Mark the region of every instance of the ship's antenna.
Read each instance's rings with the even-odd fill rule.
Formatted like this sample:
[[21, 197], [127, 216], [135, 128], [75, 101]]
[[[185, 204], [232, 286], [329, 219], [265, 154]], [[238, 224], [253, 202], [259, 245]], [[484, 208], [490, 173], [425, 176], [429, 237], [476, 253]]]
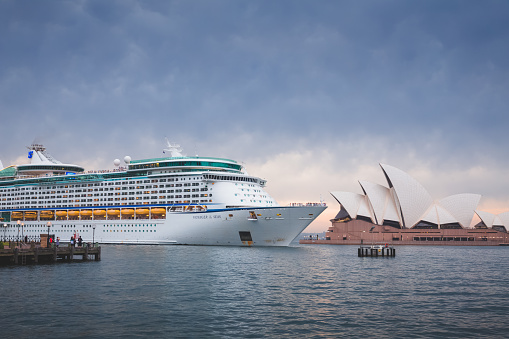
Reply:
[[163, 153], [169, 152], [171, 155], [171, 157], [181, 157], [183, 156], [181, 152], [182, 152], [180, 145], [176, 144], [171, 144], [167, 137], [166, 139], [165, 137], [166, 143], [167, 144], [166, 147], [168, 148], [163, 149]]

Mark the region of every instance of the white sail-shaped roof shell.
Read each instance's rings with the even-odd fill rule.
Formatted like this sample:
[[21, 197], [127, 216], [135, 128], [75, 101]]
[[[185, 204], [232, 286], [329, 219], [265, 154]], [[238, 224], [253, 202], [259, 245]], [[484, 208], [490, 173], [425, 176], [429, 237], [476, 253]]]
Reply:
[[359, 208], [362, 201], [366, 199], [364, 195], [350, 192], [343, 192], [337, 191], [335, 192], [330, 192], [331, 194], [343, 207], [345, 209], [352, 219], [356, 219]]
[[498, 214], [498, 216], [502, 223], [505, 227], [508, 232], [509, 230], [509, 212], [503, 212], [505, 213]]
[[469, 227], [473, 218], [476, 208], [481, 198], [482, 195], [465, 193], [461, 194], [454, 195], [441, 199], [438, 203], [441, 207], [445, 208], [459, 223], [463, 228]]
[[444, 208], [437, 204], [433, 204], [423, 216], [421, 220], [433, 223], [434, 224], [439, 225], [452, 223], [456, 223], [459, 221]]
[[439, 223], [437, 210], [436, 205], [432, 205], [428, 210], [422, 217], [421, 220], [425, 221], [438, 225]]
[[399, 226], [403, 226], [403, 224], [400, 213], [399, 214], [399, 209], [394, 198], [394, 192], [391, 188], [387, 193], [386, 206], [383, 217], [383, 220], [387, 220], [396, 221], [401, 225]]
[[394, 167], [384, 164], [380, 164], [387, 178], [389, 186], [394, 188], [396, 196], [400, 205], [404, 224], [407, 228], [411, 228], [421, 220], [421, 218], [428, 210], [433, 203], [433, 200], [429, 194], [419, 182], [404, 172]]
[[491, 213], [483, 211], [476, 210], [475, 212], [483, 222], [488, 228], [492, 228], [494, 220], [495, 220], [495, 215]]
[[497, 216], [496, 214], [493, 222], [493, 226], [505, 226], [502, 222], [498, 215]]
[[441, 206], [439, 205], [435, 205], [436, 207], [438, 219], [438, 224], [440, 225], [454, 223], [459, 223], [458, 219], [453, 216], [450, 212]]
[[371, 219], [372, 223], [375, 223], [375, 219], [373, 211], [366, 196], [364, 196], [364, 199], [360, 201], [359, 208], [357, 214], [357, 216], [362, 216], [367, 217]]
[[384, 225], [387, 221], [398, 222], [401, 227], [411, 228], [417, 226], [420, 220], [440, 226], [447, 224], [458, 224], [464, 228], [469, 228], [475, 212], [488, 227], [496, 226], [505, 226], [509, 231], [509, 211], [496, 216], [490, 213], [475, 210], [480, 200], [481, 195], [468, 193], [453, 195], [435, 202], [423, 186], [408, 174], [390, 165], [380, 164], [390, 188], [367, 181], [358, 181], [365, 195], [348, 192], [330, 192], [353, 219], [361, 216], [371, 218], [372, 222], [379, 225]]
[[359, 181], [359, 182], [368, 199], [368, 201], [371, 205], [376, 221], [377, 225], [382, 225], [384, 218], [384, 213], [386, 209], [387, 200], [389, 196], [389, 189], [381, 185], [366, 181]]

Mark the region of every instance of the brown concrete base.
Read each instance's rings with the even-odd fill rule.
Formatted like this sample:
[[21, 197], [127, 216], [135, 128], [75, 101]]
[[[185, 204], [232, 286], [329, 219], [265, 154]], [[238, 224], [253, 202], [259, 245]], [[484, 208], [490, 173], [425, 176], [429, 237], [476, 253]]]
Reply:
[[[319, 244], [352, 245], [386, 244], [395, 245], [421, 245], [444, 246], [497, 246], [509, 243], [509, 234], [507, 233], [492, 229], [398, 229], [393, 227], [374, 225], [368, 222], [361, 220], [354, 220], [347, 222], [333, 222], [326, 233], [326, 240], [317, 240], [303, 239], [298, 242], [302, 244]], [[370, 229], [374, 226], [373, 230]]]

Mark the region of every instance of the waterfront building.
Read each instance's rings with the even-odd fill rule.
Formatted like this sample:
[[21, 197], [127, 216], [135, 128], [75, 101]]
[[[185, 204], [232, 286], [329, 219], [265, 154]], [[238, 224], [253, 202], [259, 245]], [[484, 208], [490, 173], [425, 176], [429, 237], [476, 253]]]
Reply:
[[[340, 210], [326, 233], [325, 243], [346, 244], [358, 244], [374, 242], [401, 244], [456, 245], [496, 245], [509, 242], [509, 211], [496, 215], [476, 209], [482, 196], [478, 194], [465, 193], [453, 195], [439, 200], [433, 199], [426, 189], [415, 179], [400, 169], [384, 164], [379, 164], [387, 181], [387, 186], [365, 181], [359, 181], [363, 194], [348, 192], [334, 191], [330, 194], [340, 203]], [[471, 224], [476, 213], [481, 221], [471, 228]]]

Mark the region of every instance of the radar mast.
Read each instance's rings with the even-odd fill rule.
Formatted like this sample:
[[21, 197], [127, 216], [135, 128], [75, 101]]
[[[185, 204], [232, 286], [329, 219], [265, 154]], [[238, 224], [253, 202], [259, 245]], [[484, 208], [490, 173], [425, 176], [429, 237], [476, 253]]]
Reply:
[[173, 157], [183, 157], [182, 153], [182, 149], [179, 144], [173, 144], [167, 139], [169, 138], [165, 138], [167, 144], [165, 149], [163, 149], [163, 153], [170, 152], [172, 158]]

